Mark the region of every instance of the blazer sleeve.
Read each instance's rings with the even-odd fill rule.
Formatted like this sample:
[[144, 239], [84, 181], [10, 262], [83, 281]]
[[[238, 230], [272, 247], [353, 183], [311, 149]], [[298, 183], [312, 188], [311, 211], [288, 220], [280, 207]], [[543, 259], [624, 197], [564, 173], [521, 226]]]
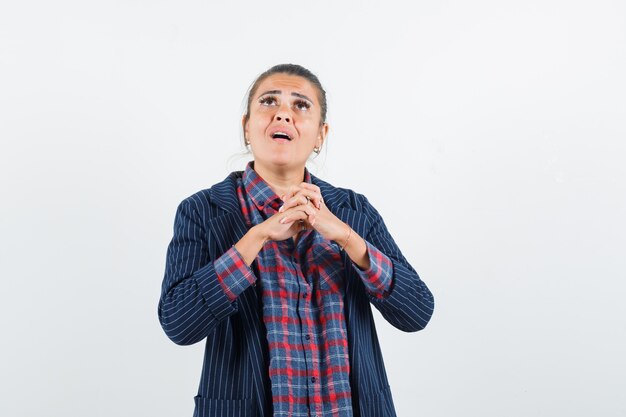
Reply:
[[165, 273], [158, 308], [158, 314], [161, 325], [168, 337], [178, 345], [190, 345], [202, 340], [213, 331], [220, 322], [238, 311], [237, 301], [231, 301], [218, 281], [213, 260], [209, 256], [207, 236], [194, 202], [190, 197], [179, 203], [175, 216], [173, 237], [167, 249]]
[[429, 289], [403, 255], [390, 234], [379, 212], [371, 205], [366, 197], [362, 195], [363, 199], [362, 209], [372, 224], [368, 234], [363, 238], [382, 252], [391, 260], [393, 269], [390, 292], [383, 298], [367, 293], [369, 300], [381, 313], [384, 318], [395, 327], [406, 332], [414, 332], [424, 329], [433, 314], [434, 306], [434, 297]]

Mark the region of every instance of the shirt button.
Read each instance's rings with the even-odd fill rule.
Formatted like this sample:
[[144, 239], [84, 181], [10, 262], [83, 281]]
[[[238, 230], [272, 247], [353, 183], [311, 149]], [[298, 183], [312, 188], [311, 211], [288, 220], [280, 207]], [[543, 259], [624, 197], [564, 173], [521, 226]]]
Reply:
[[308, 293], [303, 293], [302, 296], [302, 298], [306, 298], [307, 294]]
[[310, 335], [308, 334], [304, 337], [308, 340], [310, 339]]
[[316, 378], [314, 377], [312, 377], [311, 380], [313, 383], [316, 382]]

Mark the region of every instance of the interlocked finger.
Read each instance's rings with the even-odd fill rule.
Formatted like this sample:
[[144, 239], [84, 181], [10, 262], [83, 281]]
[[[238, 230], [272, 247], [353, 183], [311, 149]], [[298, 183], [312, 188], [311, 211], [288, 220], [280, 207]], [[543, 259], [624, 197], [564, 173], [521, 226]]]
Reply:
[[[280, 223], [289, 223], [296, 220], [300, 220], [305, 221], [302, 217], [306, 218], [312, 226], [315, 222], [315, 215], [317, 210], [310, 205], [306, 204], [301, 204], [289, 209], [283, 210], [284, 216], [280, 221]], [[285, 207], [284, 205], [281, 209]]]
[[322, 199], [321, 194], [315, 192], [311, 190], [301, 189], [291, 197], [285, 199], [283, 206], [278, 210], [281, 212], [298, 205], [307, 205], [312, 202], [312, 204], [316, 209], [320, 209]]

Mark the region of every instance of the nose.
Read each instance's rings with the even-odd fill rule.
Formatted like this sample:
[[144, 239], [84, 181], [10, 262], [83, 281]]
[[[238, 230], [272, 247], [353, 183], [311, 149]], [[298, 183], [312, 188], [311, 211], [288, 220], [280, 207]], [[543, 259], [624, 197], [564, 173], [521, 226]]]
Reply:
[[284, 104], [277, 109], [275, 116], [274, 114], [274, 120], [277, 121], [283, 121], [287, 123], [291, 122], [292, 118], [290, 114], [288, 106]]
[[275, 116], [275, 120], [278, 121], [284, 120], [285, 122], [289, 123], [290, 121], [290, 117], [286, 115], [279, 113], [278, 112]]

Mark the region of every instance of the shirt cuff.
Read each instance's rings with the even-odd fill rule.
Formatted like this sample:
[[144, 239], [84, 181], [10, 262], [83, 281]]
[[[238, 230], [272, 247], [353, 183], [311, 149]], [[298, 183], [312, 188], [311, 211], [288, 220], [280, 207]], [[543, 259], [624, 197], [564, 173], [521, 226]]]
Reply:
[[368, 293], [373, 297], [380, 299], [385, 298], [391, 292], [393, 285], [393, 266], [391, 261], [388, 257], [369, 242], [365, 240], [370, 263], [370, 268], [366, 270], [362, 270], [356, 263], [352, 262], [353, 266], [362, 280]]
[[248, 287], [256, 282], [256, 277], [250, 267], [246, 264], [241, 255], [234, 246], [233, 246], [221, 256], [214, 261], [214, 268], [219, 282], [229, 299], [233, 301]]

